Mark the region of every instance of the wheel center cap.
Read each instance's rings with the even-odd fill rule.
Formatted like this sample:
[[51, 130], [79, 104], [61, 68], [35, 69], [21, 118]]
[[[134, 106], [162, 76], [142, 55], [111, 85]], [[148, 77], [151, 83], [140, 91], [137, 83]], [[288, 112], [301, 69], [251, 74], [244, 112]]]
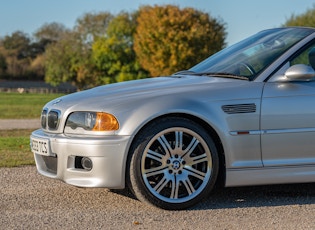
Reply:
[[180, 168], [181, 164], [179, 161], [174, 161], [172, 166], [174, 170], [176, 170]]

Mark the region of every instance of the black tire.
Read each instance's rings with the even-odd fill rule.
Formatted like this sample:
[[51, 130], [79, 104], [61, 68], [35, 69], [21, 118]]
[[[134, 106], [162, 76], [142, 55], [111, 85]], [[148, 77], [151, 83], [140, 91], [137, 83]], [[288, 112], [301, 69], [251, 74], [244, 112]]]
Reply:
[[174, 210], [178, 210], [185, 209], [194, 205], [210, 193], [216, 181], [219, 167], [219, 160], [217, 151], [214, 143], [211, 137], [202, 126], [192, 121], [185, 118], [175, 117], [167, 117], [155, 121], [146, 126], [137, 136], [131, 148], [129, 166], [129, 183], [133, 192], [139, 200], [163, 209]]

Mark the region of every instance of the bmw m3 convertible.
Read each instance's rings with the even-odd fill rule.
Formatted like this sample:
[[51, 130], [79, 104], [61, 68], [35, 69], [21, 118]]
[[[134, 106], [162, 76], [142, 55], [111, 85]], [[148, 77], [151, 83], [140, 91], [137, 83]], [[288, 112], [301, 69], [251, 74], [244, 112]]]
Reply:
[[315, 28], [287, 27], [265, 30], [254, 35], [213, 55], [189, 69], [167, 76], [106, 85], [64, 96], [47, 103], [43, 108], [41, 115], [41, 129], [35, 131], [31, 134], [30, 141], [38, 172], [47, 177], [58, 179], [75, 186], [84, 187], [102, 187], [112, 189], [130, 189], [139, 200], [164, 209], [185, 209], [194, 205], [207, 196], [217, 182], [226, 187], [271, 184], [315, 182]]

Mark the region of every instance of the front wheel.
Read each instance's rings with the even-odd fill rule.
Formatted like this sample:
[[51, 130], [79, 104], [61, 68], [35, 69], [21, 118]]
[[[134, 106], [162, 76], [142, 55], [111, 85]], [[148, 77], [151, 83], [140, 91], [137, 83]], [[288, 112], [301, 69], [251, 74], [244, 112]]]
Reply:
[[214, 142], [203, 127], [196, 123], [184, 118], [170, 117], [158, 120], [150, 124], [141, 131], [131, 149], [131, 156], [129, 173], [129, 181], [132, 189], [138, 199], [164, 209], [170, 209], [177, 210], [187, 208], [195, 204], [209, 194], [213, 187], [217, 178], [219, 162], [218, 155]]

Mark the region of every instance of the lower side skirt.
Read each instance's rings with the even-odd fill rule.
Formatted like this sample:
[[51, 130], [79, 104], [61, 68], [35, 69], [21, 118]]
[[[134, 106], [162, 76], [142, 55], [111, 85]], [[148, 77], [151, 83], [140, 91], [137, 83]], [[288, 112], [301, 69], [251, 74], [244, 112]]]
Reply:
[[315, 165], [305, 165], [303, 166], [293, 166], [271, 167], [256, 168], [236, 169], [227, 169], [226, 176], [226, 182], [225, 186], [228, 187], [246, 186], [259, 185], [279, 184], [300, 183], [306, 183], [315, 182]]

